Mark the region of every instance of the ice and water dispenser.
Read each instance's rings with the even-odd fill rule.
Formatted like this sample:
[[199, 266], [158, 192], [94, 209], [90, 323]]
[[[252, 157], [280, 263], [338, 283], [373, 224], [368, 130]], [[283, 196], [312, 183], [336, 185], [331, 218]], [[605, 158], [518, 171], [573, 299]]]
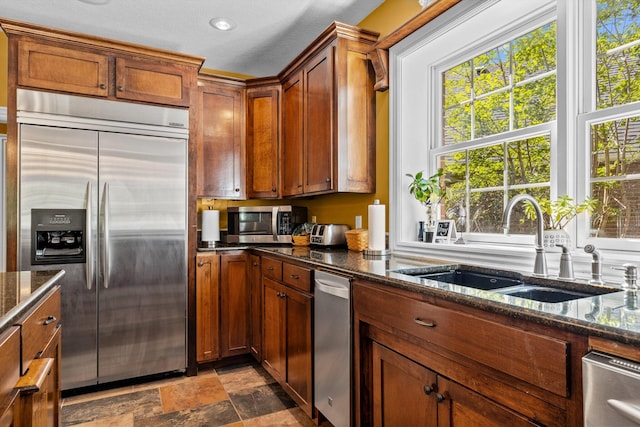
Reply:
[[31, 230], [32, 234], [31, 257], [31, 265], [85, 263], [85, 241], [86, 213], [84, 209], [31, 209]]

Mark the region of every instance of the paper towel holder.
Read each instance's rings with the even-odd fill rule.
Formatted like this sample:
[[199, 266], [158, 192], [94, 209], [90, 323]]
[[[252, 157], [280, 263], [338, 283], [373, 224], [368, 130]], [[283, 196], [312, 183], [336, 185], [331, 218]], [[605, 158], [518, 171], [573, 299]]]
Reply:
[[216, 242], [221, 240], [220, 239], [219, 218], [220, 210], [214, 210], [210, 208], [202, 211], [202, 220], [201, 241], [205, 248], [216, 248]]

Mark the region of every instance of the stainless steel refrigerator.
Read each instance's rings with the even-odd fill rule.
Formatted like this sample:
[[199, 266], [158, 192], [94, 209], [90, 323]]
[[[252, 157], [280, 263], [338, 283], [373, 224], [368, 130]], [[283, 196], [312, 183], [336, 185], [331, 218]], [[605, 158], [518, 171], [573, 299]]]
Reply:
[[[173, 371], [184, 371], [186, 367], [187, 219], [187, 163], [188, 111], [32, 91], [18, 90], [20, 239], [19, 264], [25, 270], [60, 268], [67, 272], [62, 282], [62, 386], [65, 390]], [[54, 212], [68, 210], [82, 212], [84, 225], [70, 237], [64, 237], [64, 232], [50, 232], [49, 243], [59, 244], [83, 240], [76, 250], [83, 260], [65, 261], [65, 249], [38, 250], [34, 228], [46, 229], [49, 224], [34, 217], [34, 212], [53, 212], [50, 228], [64, 231], [66, 216]], [[46, 261], [46, 254], [55, 252], [58, 256]]]

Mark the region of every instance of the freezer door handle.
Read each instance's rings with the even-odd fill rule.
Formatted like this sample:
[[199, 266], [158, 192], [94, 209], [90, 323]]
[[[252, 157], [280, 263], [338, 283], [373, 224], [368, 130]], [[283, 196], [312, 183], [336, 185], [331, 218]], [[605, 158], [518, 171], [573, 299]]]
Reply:
[[105, 289], [109, 288], [110, 276], [110, 237], [109, 198], [109, 184], [105, 183], [104, 187], [102, 204], [103, 214], [103, 220], [102, 222], [103, 232], [102, 245], [103, 243], [102, 252], [103, 283]]
[[88, 290], [92, 289], [94, 275], [93, 270], [94, 262], [93, 262], [92, 239], [92, 204], [92, 186], [90, 181], [87, 182], [86, 198], [85, 231], [85, 263], [86, 285]]

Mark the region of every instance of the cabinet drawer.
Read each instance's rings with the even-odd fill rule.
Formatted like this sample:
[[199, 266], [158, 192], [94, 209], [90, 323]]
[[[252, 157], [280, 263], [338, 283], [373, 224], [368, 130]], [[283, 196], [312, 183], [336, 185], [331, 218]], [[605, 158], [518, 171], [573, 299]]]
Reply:
[[266, 257], [262, 257], [262, 272], [263, 276], [276, 280], [281, 281], [283, 273], [283, 264], [281, 261]]
[[291, 264], [285, 263], [283, 265], [282, 278], [283, 282], [287, 285], [306, 292], [311, 292], [311, 270], [299, 266]]
[[60, 289], [57, 288], [27, 315], [21, 323], [22, 331], [22, 374], [24, 374], [29, 366], [31, 360], [37, 357], [39, 352], [43, 350], [55, 333], [61, 317], [61, 308]]
[[0, 410], [2, 407], [2, 403], [12, 390], [20, 375], [20, 331], [19, 327], [11, 327], [0, 335]]
[[399, 330], [419, 338], [427, 343], [432, 344], [470, 359], [561, 396], [568, 396], [568, 342], [483, 319], [467, 314], [406, 297], [372, 287], [355, 284], [353, 293], [355, 311], [362, 317], [366, 317], [367, 321], [386, 329]]

